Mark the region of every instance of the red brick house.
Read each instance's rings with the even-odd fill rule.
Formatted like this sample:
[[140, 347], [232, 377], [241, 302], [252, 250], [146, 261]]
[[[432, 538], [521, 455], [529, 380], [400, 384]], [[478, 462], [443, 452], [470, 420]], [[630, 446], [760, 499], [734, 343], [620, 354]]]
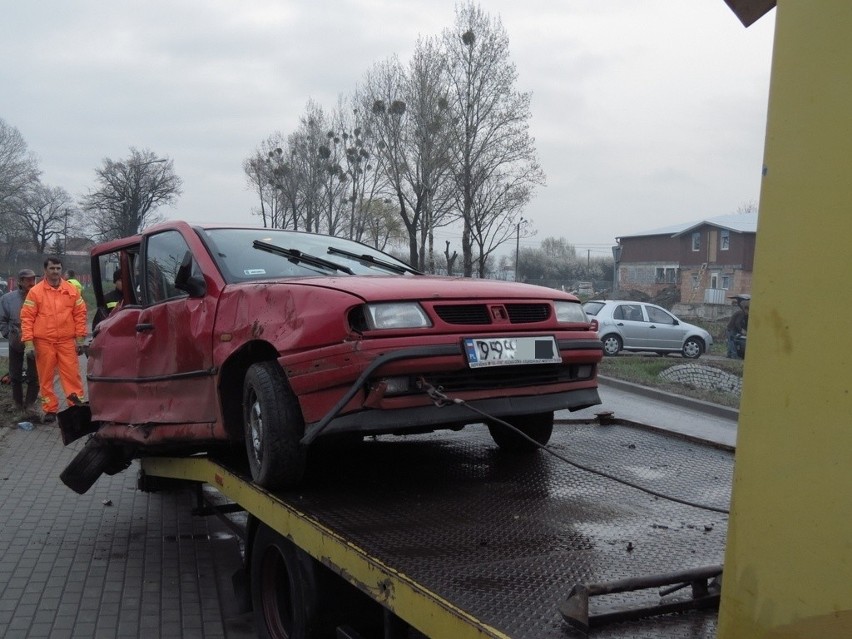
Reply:
[[750, 293], [757, 224], [757, 212], [719, 216], [615, 238], [618, 244], [614, 249], [616, 274], [616, 289], [621, 290], [640, 290], [653, 298], [664, 289], [674, 286], [679, 287], [681, 303], [729, 304], [728, 296], [741, 293]]

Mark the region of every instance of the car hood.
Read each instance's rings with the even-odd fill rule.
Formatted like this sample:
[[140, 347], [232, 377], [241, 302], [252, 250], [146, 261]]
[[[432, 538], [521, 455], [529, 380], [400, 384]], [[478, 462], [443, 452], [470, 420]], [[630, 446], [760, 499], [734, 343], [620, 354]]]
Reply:
[[[314, 287], [345, 292], [357, 296], [365, 301], [412, 300], [505, 299], [557, 299], [577, 301], [576, 297], [558, 290], [533, 285], [495, 280], [432, 276], [352, 276], [344, 277], [300, 278], [274, 282], [263, 282], [265, 284]], [[250, 283], [256, 285], [262, 282]]]

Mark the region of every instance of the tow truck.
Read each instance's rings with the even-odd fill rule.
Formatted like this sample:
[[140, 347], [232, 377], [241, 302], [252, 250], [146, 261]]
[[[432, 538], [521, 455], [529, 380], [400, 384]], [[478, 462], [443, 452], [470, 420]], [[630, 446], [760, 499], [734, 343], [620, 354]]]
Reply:
[[[655, 431], [603, 413], [594, 419], [561, 420], [546, 451], [518, 458], [498, 453], [484, 424], [451, 434], [371, 437], [356, 445], [316, 447], [306, 483], [297, 489], [272, 493], [254, 484], [245, 465], [204, 455], [185, 458], [142, 458], [139, 485], [144, 490], [158, 490], [175, 482], [189, 482], [198, 493], [198, 514], [223, 516], [244, 540], [244, 567], [233, 580], [247, 607], [252, 607], [259, 637], [433, 637], [437, 638], [704, 637], [715, 637], [719, 582], [726, 538], [733, 458], [732, 450]], [[685, 610], [679, 614], [650, 615]]]

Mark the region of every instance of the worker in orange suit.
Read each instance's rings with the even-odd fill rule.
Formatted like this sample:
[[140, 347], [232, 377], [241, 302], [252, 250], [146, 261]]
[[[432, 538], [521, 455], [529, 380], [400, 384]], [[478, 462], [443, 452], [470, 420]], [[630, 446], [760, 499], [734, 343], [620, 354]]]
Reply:
[[59, 408], [58, 400], [53, 388], [54, 375], [58, 367], [61, 386], [70, 403], [85, 402], [78, 357], [82, 352], [86, 331], [86, 305], [77, 289], [62, 278], [62, 263], [58, 257], [48, 257], [44, 262], [44, 279], [31, 288], [21, 310], [21, 336], [27, 353], [34, 350], [39, 381], [44, 423], [54, 422]]

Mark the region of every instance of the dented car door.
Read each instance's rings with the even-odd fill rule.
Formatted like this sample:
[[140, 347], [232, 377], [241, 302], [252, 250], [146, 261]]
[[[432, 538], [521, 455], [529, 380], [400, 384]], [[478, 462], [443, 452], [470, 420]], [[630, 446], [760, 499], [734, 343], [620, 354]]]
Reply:
[[[187, 240], [178, 230], [169, 230], [145, 237], [143, 248], [140, 289], [143, 306], [137, 317], [135, 336], [137, 354], [136, 371], [136, 389], [134, 406], [128, 408], [134, 413], [132, 423], [211, 423], [217, 419], [217, 397], [212, 352], [212, 338], [217, 298], [207, 294], [191, 296], [176, 286], [181, 265], [187, 262], [198, 266]], [[188, 240], [198, 239], [191, 235]]]

